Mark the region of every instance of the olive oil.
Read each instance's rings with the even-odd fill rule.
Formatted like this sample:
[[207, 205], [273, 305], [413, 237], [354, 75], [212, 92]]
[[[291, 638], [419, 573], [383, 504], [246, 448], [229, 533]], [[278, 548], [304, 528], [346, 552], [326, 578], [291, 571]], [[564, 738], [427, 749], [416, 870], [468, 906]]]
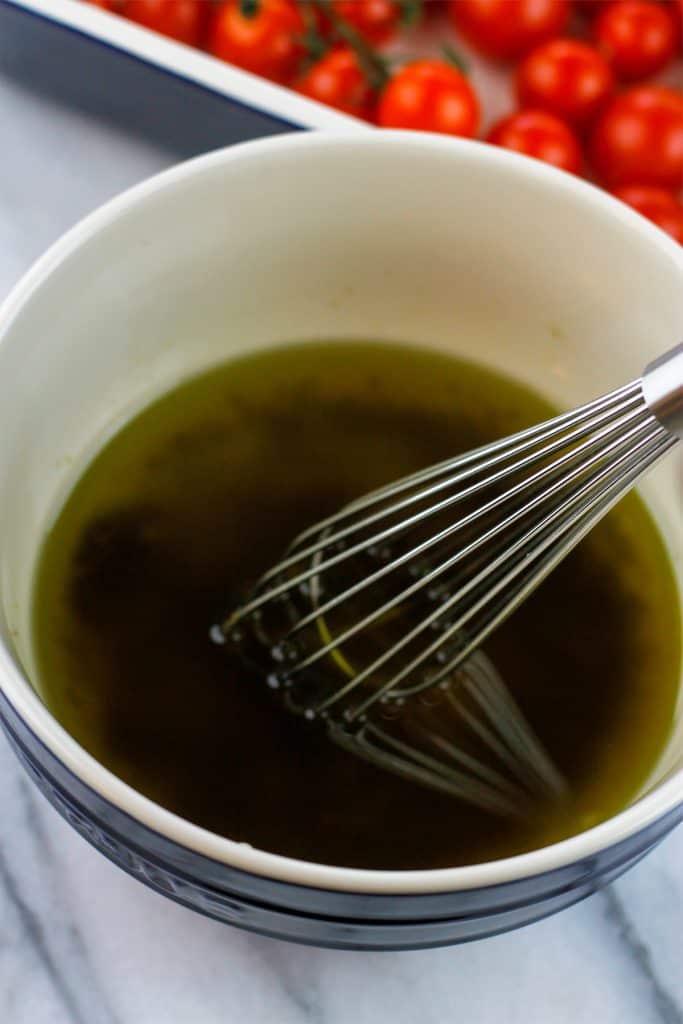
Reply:
[[385, 869], [444, 867], [506, 856], [569, 836], [608, 817], [627, 803], [646, 780], [671, 731], [681, 655], [679, 598], [664, 546], [646, 508], [636, 496], [626, 498], [489, 641], [485, 647], [571, 787], [560, 811], [532, 822], [508, 822], [387, 773], [335, 747], [314, 724], [287, 715], [259, 676], [209, 640], [209, 627], [235, 605], [299, 531], [373, 487], [546, 418], [554, 412], [538, 395], [499, 375], [438, 353], [385, 344], [343, 342], [295, 345], [243, 357], [184, 384], [145, 409], [113, 438], [85, 470], [45, 540], [35, 582], [33, 631], [42, 695], [64, 726], [107, 767], [158, 803], [208, 829], [269, 851], [332, 864]]

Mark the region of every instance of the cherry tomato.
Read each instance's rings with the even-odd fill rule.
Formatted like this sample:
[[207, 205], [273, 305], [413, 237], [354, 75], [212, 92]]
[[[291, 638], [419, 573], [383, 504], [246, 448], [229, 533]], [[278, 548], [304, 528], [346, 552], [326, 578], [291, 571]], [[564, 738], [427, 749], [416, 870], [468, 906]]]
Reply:
[[583, 162], [581, 147], [576, 135], [566, 123], [554, 115], [542, 110], [529, 109], [518, 112], [502, 119], [493, 126], [487, 137], [487, 142], [539, 159], [563, 170], [576, 174], [581, 172]]
[[85, 0], [86, 3], [103, 9], [115, 13], [120, 11], [122, 6], [123, 0]]
[[583, 124], [595, 115], [613, 89], [613, 76], [609, 66], [597, 50], [581, 42], [571, 39], [557, 39], [541, 45], [526, 56], [517, 69], [516, 86], [520, 105], [546, 110], [575, 124]]
[[298, 81], [295, 87], [298, 92], [308, 97], [360, 118], [372, 121], [374, 110], [374, 93], [358, 63], [355, 53], [349, 47], [340, 46], [331, 50], [312, 66]]
[[612, 193], [658, 226], [677, 241], [683, 244], [683, 205], [667, 190], [655, 186], [643, 185], [627, 185], [616, 189]]
[[384, 127], [422, 130], [469, 137], [476, 135], [480, 113], [479, 103], [475, 92], [464, 75], [445, 61], [431, 59], [415, 61], [406, 65], [396, 73], [383, 90], [378, 107], [378, 123]]
[[334, 0], [333, 7], [336, 14], [351, 25], [369, 42], [376, 44], [385, 42], [394, 35], [400, 21], [401, 11], [400, 6], [392, 0]]
[[610, 186], [635, 183], [661, 186], [675, 189], [683, 186], [683, 93], [662, 86], [644, 85], [629, 90], [613, 99], [599, 117], [593, 129], [590, 146], [590, 155], [597, 174]]
[[200, 46], [203, 42], [210, 9], [203, 0], [125, 0], [121, 12], [125, 17], [150, 29], [191, 46]]
[[617, 0], [605, 6], [593, 26], [593, 35], [597, 46], [609, 61], [616, 75], [623, 80], [637, 80], [654, 74], [667, 65], [674, 57], [678, 49], [677, 27], [672, 16], [663, 4], [644, 0]]
[[592, 18], [600, 12], [607, 2], [613, 2], [613, 0], [579, 0], [577, 7], [581, 14], [589, 18]]
[[208, 48], [215, 56], [261, 76], [283, 83], [291, 79], [304, 55], [303, 37], [305, 30], [305, 24], [300, 10], [294, 0], [228, 0], [217, 9], [210, 28]]
[[311, 29], [324, 40], [333, 40], [336, 36], [336, 31], [328, 14], [327, 9], [321, 7], [313, 0], [294, 0], [303, 16], [307, 29]]
[[451, 0], [449, 7], [451, 17], [455, 26], [476, 49], [490, 57], [506, 60], [516, 59], [540, 43], [562, 32], [570, 11], [568, 0]]

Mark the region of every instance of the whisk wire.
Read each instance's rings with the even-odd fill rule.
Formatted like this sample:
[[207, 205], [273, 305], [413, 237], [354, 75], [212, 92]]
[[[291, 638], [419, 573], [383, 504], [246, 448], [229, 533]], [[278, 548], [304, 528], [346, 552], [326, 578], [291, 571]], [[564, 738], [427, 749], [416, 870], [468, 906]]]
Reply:
[[[488, 467], [553, 437], [560, 435], [569, 428], [585, 422], [595, 416], [595, 421], [583, 432], [588, 432], [605, 420], [636, 405], [642, 405], [642, 392], [639, 382], [633, 382], [602, 398], [588, 403], [576, 410], [562, 414], [545, 423], [528, 428], [511, 436], [477, 448], [466, 453], [433, 465], [369, 493], [362, 498], [356, 499], [336, 514], [321, 521], [301, 533], [290, 545], [290, 549], [299, 549], [304, 540], [310, 536], [318, 537], [334, 523], [356, 515], [365, 508], [426, 482], [446, 472], [450, 474], [455, 470], [477, 462], [476, 472]], [[264, 582], [287, 565], [287, 558], [262, 578]], [[296, 561], [311, 554], [317, 549], [317, 544], [310, 548], [298, 551]], [[353, 524], [353, 530], [368, 525], [368, 520]], [[455, 481], [451, 476], [442, 486], [452, 486]], [[406, 506], [392, 506], [392, 511]], [[486, 456], [486, 461], [482, 463], [482, 456]]]
[[[562, 523], [494, 584], [430, 645], [355, 708], [351, 714], [362, 716], [371, 705], [391, 692], [395, 698], [406, 697], [438, 683], [456, 669], [496, 627], [538, 584], [561, 561], [564, 556], [623, 495], [627, 489], [620, 478], [607, 498], [602, 493], [586, 503], [586, 509], [577, 514], [577, 519]], [[438, 651], [450, 639], [460, 634], [477, 613], [491, 604], [492, 599], [522, 574], [526, 573], [525, 584], [512, 595], [506, 593], [502, 610], [491, 615], [490, 621], [474, 633], [468, 632], [469, 641], [462, 646], [457, 655], [439, 671], [412, 688], [401, 690], [398, 685]], [[503, 565], [549, 523], [554, 522], [575, 502], [577, 497], [612, 473], [606, 469], [586, 484], [572, 497], [486, 567], [481, 574], [463, 586], [430, 617], [432, 621], [442, 616]], [[411, 635], [401, 638], [386, 656], [366, 668], [363, 681], [419, 635], [428, 623], [424, 619]], [[564, 544], [534, 567], [532, 563], [546, 550], [557, 544], [566, 533], [567, 537]], [[649, 449], [642, 460], [651, 465], [652, 455]], [[656, 442], [662, 455], [668, 448], [666, 443]], [[635, 468], [634, 476], [640, 475], [640, 468]], [[632, 450], [623, 459], [631, 458]], [[357, 674], [352, 682], [360, 680]]]
[[[681, 432], [683, 346], [645, 370], [644, 377], [552, 420], [419, 471], [364, 496], [299, 535], [276, 566], [267, 572], [242, 607], [219, 627], [221, 634], [238, 639], [246, 626], [270, 658], [269, 679], [292, 711], [323, 719], [337, 744], [386, 768], [500, 815], [521, 814], [538, 798], [560, 800], [567, 796], [564, 779], [481, 645], [656, 461], [668, 452]], [[345, 613], [357, 607], [351, 622]]]
[[[462, 646], [457, 655], [426, 683], [427, 686], [436, 685], [460, 666], [536, 588], [563, 559], [623, 496], [627, 489], [621, 483], [612, 489], [610, 498], [599, 503], [597, 499], [587, 514], [582, 514], [572, 529], [559, 529], [544, 545], [544, 549], [555, 543], [565, 534], [565, 540], [538, 565], [536, 569], [512, 595], [505, 594], [497, 606], [492, 608], [484, 624], [479, 629], [468, 631], [468, 641]], [[657, 447], [645, 455], [629, 474], [631, 485], [641, 476], [644, 468], [652, 465], [654, 461], [667, 453], [671, 445], [661, 441]], [[400, 698], [418, 689], [396, 690], [393, 696]], [[355, 713], [361, 715], [368, 709], [360, 705]]]
[[[507, 503], [522, 490], [531, 489], [546, 476], [560, 476], [563, 460], [559, 460], [555, 465], [552, 473], [542, 469], [532, 477], [503, 493], [445, 530], [441, 531], [424, 543], [415, 547], [375, 572], [359, 581], [356, 585], [340, 593], [299, 621], [286, 635], [285, 640], [292, 638], [315, 619], [327, 614], [408, 561], [412, 561], [427, 550], [455, 532], [473, 524], [501, 505]], [[417, 582], [350, 629], [337, 639], [336, 644], [352, 637], [357, 630], [366, 627], [392, 607], [408, 598], [494, 537], [503, 532], [506, 528], [561, 488], [555, 487], [538, 494], [536, 498], [512, 513], [493, 528], [480, 535], [476, 541], [464, 548], [437, 568], [422, 576]], [[582, 468], [564, 478], [563, 485], [601, 459], [595, 458], [586, 462]], [[617, 447], [627, 446], [632, 437], [639, 432], [636, 428], [625, 436]], [[589, 450], [588, 446], [568, 454], [567, 459], [572, 459]], [[319, 568], [322, 573], [324, 563]]]
[[[289, 677], [308, 668], [366, 628], [392, 608], [406, 601], [440, 574], [453, 567], [561, 490], [572, 480], [585, 475], [587, 469], [604, 461], [604, 455], [599, 453], [583, 463], [489, 529], [480, 534], [444, 563], [424, 576], [326, 644], [321, 646], [288, 672]], [[390, 649], [338, 691], [320, 710], [348, 694], [411, 642], [449, 609], [494, 573], [500, 565], [505, 564], [549, 523], [560, 517], [589, 487], [599, 483], [610, 469], [595, 475], [548, 516], [523, 535], [499, 556], [488, 563], [483, 571], [463, 586], [449, 599], [402, 638]], [[526, 480], [493, 499], [456, 523], [406, 553], [320, 607], [304, 618], [286, 635], [285, 642], [315, 619], [326, 616], [335, 607], [377, 581], [400, 565], [413, 560], [430, 547], [502, 505], [508, 504], [514, 496], [548, 474], [544, 468]], [[627, 448], [627, 456], [634, 450], [629, 443], [640, 429], [637, 425], [606, 450], [609, 455], [613, 449]], [[421, 663], [422, 657], [409, 663], [391, 682], [394, 686]], [[456, 630], [454, 626], [424, 653], [427, 658]], [[566, 461], [575, 459], [587, 448], [585, 444], [557, 462], [555, 469]], [[383, 688], [371, 697], [383, 696]], [[623, 458], [614, 463], [620, 469]], [[663, 429], [655, 425], [653, 429], [661, 433]]]
[[[513, 771], [523, 772], [527, 766], [531, 770], [537, 789], [548, 790], [556, 795], [563, 795], [567, 788], [564, 780], [517, 706], [508, 689], [491, 671], [484, 671], [481, 657], [474, 656], [471, 661], [464, 683], [465, 688], [471, 693], [484, 715], [500, 733], [506, 742], [510, 757], [516, 767]], [[465, 710], [460, 703], [460, 713]], [[518, 756], [521, 749], [524, 757]], [[473, 723], [478, 721], [473, 717]]]
[[[509, 476], [519, 473], [527, 467], [550, 457], [554, 452], [595, 431], [595, 423], [589, 428], [582, 426], [558, 438], [559, 427], [538, 432], [531, 438], [525, 438], [526, 431], [508, 440], [507, 447], [492, 458], [480, 458], [491, 449], [485, 447], [445, 464], [453, 470], [464, 463], [471, 467], [440, 483], [411, 495], [402, 501], [330, 534], [328, 526], [339, 517], [327, 519], [316, 527], [317, 542], [302, 549], [298, 546], [303, 538], [312, 535], [310, 530], [301, 535], [291, 546], [292, 553], [262, 577], [260, 592], [240, 610], [240, 617], [247, 616], [267, 602], [333, 567], [372, 546], [384, 544], [395, 536], [450, 508]], [[323, 549], [332, 550], [354, 532], [360, 532], [384, 518], [394, 516], [414, 504], [425, 501], [443, 489], [452, 488], [475, 475], [486, 472], [496, 465], [532, 447], [536, 449], [522, 459], [505, 466], [497, 472], [406, 519], [399, 522], [320, 562], [311, 563], [308, 568], [278, 585], [263, 589], [268, 580], [279, 577], [293, 566], [312, 558]], [[597, 426], [624, 411], [624, 419], [611, 422], [609, 431], [618, 430], [621, 425], [643, 415], [644, 410], [641, 396], [640, 407], [633, 408], [634, 397], [597, 415]], [[539, 449], [534, 446], [554, 436], [554, 441]], [[590, 447], [599, 444], [603, 435], [599, 432]], [[373, 502], [380, 499], [381, 492], [374, 492]], [[438, 535], [429, 542], [435, 544], [443, 538]], [[522, 437], [521, 443], [508, 443]], [[352, 505], [350, 515], [357, 507]]]
[[[523, 794], [516, 792], [507, 797], [495, 787], [480, 781], [471, 775], [453, 768], [445, 770], [442, 763], [379, 729], [374, 727], [368, 727], [354, 738], [348, 737], [341, 741], [333, 734], [333, 739], [347, 749], [399, 774], [423, 783], [429, 787], [457, 797], [503, 817], [519, 817]], [[377, 739], [383, 745], [379, 748], [371, 739]], [[391, 750], [395, 751], [398, 756], [392, 756]]]

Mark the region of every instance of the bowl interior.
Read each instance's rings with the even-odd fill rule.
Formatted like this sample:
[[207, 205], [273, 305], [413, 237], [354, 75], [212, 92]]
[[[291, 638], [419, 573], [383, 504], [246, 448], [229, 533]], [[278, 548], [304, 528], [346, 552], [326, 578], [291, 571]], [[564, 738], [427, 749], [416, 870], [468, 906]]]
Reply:
[[[637, 377], [647, 362], [679, 340], [683, 314], [683, 257], [665, 237], [603, 194], [564, 175], [482, 145], [388, 133], [380, 138], [303, 137], [252, 144], [192, 161], [140, 187], [87, 219], [50, 253], [8, 301], [0, 328], [0, 496], [0, 631], [31, 680], [33, 672], [29, 624], [31, 584], [41, 538], [88, 459], [132, 412], [183, 378], [243, 351], [295, 340], [382, 339], [433, 346], [492, 366], [532, 385], [565, 408]], [[659, 466], [641, 488], [663, 531], [683, 593], [683, 488], [680, 457]], [[678, 727], [652, 781], [659, 781], [683, 766], [683, 704], [679, 701]]]

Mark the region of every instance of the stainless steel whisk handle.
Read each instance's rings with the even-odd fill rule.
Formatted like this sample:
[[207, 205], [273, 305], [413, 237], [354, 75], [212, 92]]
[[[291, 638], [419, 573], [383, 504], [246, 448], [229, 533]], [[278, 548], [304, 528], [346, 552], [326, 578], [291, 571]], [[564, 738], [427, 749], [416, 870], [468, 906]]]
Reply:
[[650, 410], [663, 427], [680, 439], [683, 439], [683, 343], [651, 362], [646, 368], [641, 379], [643, 395]]

